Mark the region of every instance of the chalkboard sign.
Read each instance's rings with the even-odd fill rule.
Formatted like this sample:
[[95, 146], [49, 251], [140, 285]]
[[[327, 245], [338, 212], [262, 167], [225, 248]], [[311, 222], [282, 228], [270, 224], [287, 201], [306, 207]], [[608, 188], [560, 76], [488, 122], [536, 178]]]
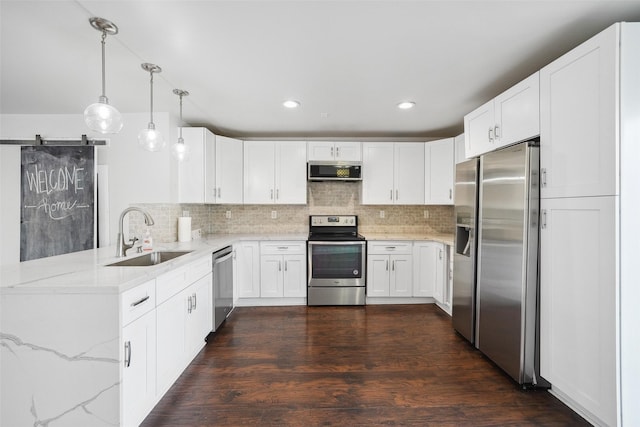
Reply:
[[21, 148], [21, 215], [20, 260], [24, 261], [95, 248], [95, 195], [94, 172], [95, 167], [94, 146], [26, 146]]

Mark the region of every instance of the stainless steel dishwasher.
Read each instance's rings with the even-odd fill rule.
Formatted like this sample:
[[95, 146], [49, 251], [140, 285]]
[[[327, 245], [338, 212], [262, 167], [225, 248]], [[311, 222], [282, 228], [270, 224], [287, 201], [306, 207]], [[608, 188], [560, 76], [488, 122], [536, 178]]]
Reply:
[[232, 247], [229, 246], [213, 253], [213, 287], [212, 291], [213, 301], [213, 321], [212, 330], [216, 331], [224, 321], [231, 311], [233, 307], [233, 256]]

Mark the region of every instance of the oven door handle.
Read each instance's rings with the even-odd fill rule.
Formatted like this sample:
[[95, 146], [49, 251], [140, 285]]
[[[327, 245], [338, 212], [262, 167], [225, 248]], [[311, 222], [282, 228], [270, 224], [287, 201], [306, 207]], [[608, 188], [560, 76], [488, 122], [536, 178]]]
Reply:
[[352, 241], [308, 241], [309, 246], [317, 246], [338, 245], [342, 245], [340, 246], [349, 245], [359, 245], [364, 246], [366, 245], [366, 241], [356, 240]]

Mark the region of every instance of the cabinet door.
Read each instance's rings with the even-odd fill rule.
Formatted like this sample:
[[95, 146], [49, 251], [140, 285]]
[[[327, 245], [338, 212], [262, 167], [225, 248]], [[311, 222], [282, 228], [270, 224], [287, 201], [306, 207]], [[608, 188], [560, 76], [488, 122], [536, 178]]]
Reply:
[[391, 295], [389, 286], [390, 280], [390, 262], [389, 255], [369, 255], [367, 258], [367, 297], [382, 297]]
[[618, 162], [616, 154], [617, 139], [617, 85], [618, 63], [617, 56], [619, 40], [618, 26], [613, 26], [602, 32], [545, 67], [540, 71], [541, 155], [541, 198], [618, 195]]
[[434, 297], [436, 288], [437, 278], [438, 250], [441, 244], [436, 242], [421, 242], [414, 245], [414, 259], [413, 296], [420, 297]]
[[616, 224], [615, 211], [617, 197], [600, 197], [551, 199], [542, 200], [541, 204], [540, 327], [540, 363], [541, 375], [553, 384], [553, 388], [579, 404], [598, 417], [607, 425], [616, 425], [616, 317]]
[[425, 166], [424, 143], [394, 143], [394, 191], [393, 198], [395, 204], [424, 204]]
[[283, 257], [280, 255], [261, 255], [260, 260], [260, 296], [264, 298], [267, 297], [283, 297]]
[[189, 361], [197, 354], [204, 345], [204, 339], [212, 329], [212, 317], [213, 313], [211, 292], [212, 288], [212, 274], [210, 273], [188, 287], [184, 292], [188, 302], [185, 338], [186, 353]]
[[361, 161], [362, 159], [361, 142], [335, 142], [335, 159], [339, 161]]
[[307, 182], [306, 143], [302, 141], [293, 141], [291, 142], [281, 142], [277, 143], [276, 173], [276, 186], [275, 202], [279, 204], [307, 204]]
[[236, 265], [236, 269], [234, 273], [234, 281], [238, 284], [236, 285], [237, 293], [239, 298], [255, 298], [260, 297], [260, 254], [258, 242], [242, 242], [234, 246], [236, 253], [235, 261]]
[[478, 156], [483, 153], [488, 152], [494, 149], [494, 137], [493, 135], [495, 122], [494, 115], [494, 101], [492, 100], [468, 114], [464, 118], [465, 153], [469, 158]]
[[411, 297], [413, 285], [412, 280], [412, 255], [391, 255], [389, 258], [391, 271], [390, 275], [389, 292], [389, 296], [407, 297]]
[[306, 297], [307, 293], [306, 272], [306, 260], [304, 255], [283, 255], [283, 271], [284, 275], [283, 280], [283, 297]]
[[215, 162], [216, 203], [223, 204], [241, 204], [243, 201], [243, 145], [242, 141], [222, 136], [216, 136], [215, 148], [216, 148]]
[[139, 425], [152, 408], [155, 402], [156, 388], [156, 312], [153, 310], [124, 327], [122, 333], [122, 347], [124, 352], [122, 378], [123, 425], [128, 426]]
[[185, 354], [185, 327], [186, 317], [185, 315], [187, 304], [182, 292], [164, 302], [156, 308], [157, 322], [157, 380], [158, 394], [162, 394], [170, 387], [181, 372], [184, 366]]
[[189, 150], [189, 156], [178, 164], [178, 199], [180, 203], [204, 203], [205, 199], [205, 185], [206, 155], [205, 151], [206, 135], [207, 130], [203, 128], [182, 128], [184, 142], [187, 146]]
[[394, 196], [394, 160], [393, 162], [394, 148], [393, 143], [363, 143], [362, 196], [362, 204], [369, 204], [384, 205], [393, 204]]
[[539, 73], [537, 72], [496, 97], [494, 101], [495, 117], [496, 122], [494, 130], [494, 137], [496, 141], [496, 148], [508, 145], [540, 135], [540, 96]]
[[454, 138], [454, 142], [455, 162], [457, 164], [466, 161], [467, 159], [465, 152], [465, 138], [463, 133]]
[[275, 200], [275, 144], [271, 142], [245, 141], [244, 146], [243, 182], [244, 190], [243, 195], [245, 204], [272, 204]]
[[335, 150], [334, 143], [325, 141], [314, 141], [312, 142], [308, 142], [308, 160], [317, 161], [329, 161], [334, 160], [335, 156]]
[[431, 277], [434, 281], [434, 292], [433, 296], [437, 303], [444, 304], [446, 303], [444, 269], [445, 255], [443, 245], [439, 243], [434, 243], [434, 262], [433, 266], [434, 270]]
[[439, 205], [453, 205], [454, 190], [454, 141], [452, 137], [447, 139], [430, 142], [425, 144], [425, 162], [426, 166], [425, 181], [425, 203]]

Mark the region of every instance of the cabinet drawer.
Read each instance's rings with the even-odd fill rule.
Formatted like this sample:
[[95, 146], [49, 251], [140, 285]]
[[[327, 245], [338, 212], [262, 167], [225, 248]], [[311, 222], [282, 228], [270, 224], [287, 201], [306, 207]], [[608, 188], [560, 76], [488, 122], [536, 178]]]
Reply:
[[205, 276], [212, 271], [212, 258], [210, 255], [199, 259], [191, 263], [185, 267], [187, 270], [187, 283], [192, 283], [196, 281]]
[[372, 241], [367, 242], [368, 254], [412, 254], [413, 246], [411, 242], [403, 241]]
[[260, 250], [262, 255], [294, 254], [306, 254], [306, 241], [274, 241], [272, 242], [260, 242]]
[[182, 267], [161, 275], [156, 280], [156, 285], [157, 305], [159, 305], [185, 288], [186, 288], [189, 283], [188, 278], [187, 267]]
[[155, 288], [156, 280], [154, 279], [124, 292], [120, 297], [121, 311], [122, 326], [124, 326], [135, 320], [155, 308], [156, 304], [156, 290]]

